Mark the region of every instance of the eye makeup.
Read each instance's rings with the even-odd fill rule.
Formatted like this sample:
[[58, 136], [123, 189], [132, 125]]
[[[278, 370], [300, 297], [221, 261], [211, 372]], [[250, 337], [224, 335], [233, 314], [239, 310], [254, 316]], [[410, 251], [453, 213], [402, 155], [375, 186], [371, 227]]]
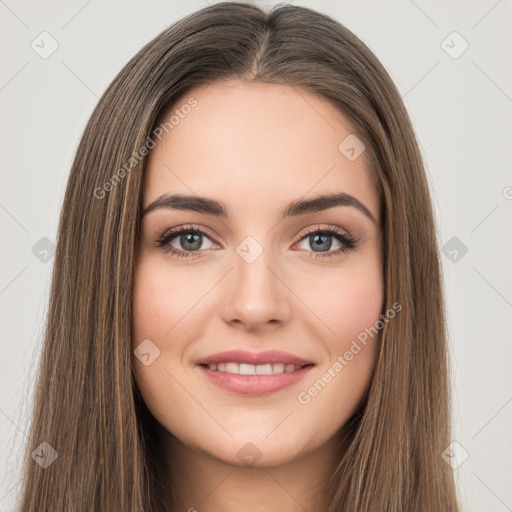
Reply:
[[[336, 256], [347, 253], [358, 246], [358, 239], [347, 232], [335, 226], [324, 225], [324, 227], [318, 225], [304, 232], [294, 246], [306, 241], [311, 245], [315, 244], [320, 245], [333, 238], [340, 243], [341, 247], [334, 250], [322, 250], [321, 252], [307, 251], [312, 253], [311, 258], [326, 258]], [[206, 249], [188, 250], [175, 248], [171, 243], [178, 239], [180, 244], [187, 243], [195, 243], [199, 239], [201, 247], [203, 241], [202, 237], [212, 240], [211, 234], [199, 226], [189, 225], [185, 225], [167, 231], [155, 241], [155, 245], [160, 248], [166, 253], [178, 258], [201, 257], [200, 253]], [[194, 240], [186, 240], [190, 235], [195, 236]], [[328, 244], [328, 249], [333, 244]], [[213, 243], [219, 245], [214, 240]]]

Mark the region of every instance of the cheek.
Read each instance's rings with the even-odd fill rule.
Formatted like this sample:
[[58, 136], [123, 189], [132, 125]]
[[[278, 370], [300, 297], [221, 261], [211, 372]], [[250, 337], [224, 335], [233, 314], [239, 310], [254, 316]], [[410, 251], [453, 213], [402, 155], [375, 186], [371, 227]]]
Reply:
[[360, 263], [346, 267], [334, 268], [329, 272], [324, 268], [309, 273], [308, 277], [301, 285], [302, 289], [300, 293], [312, 312], [317, 325], [323, 326], [322, 333], [323, 345], [332, 356], [337, 355], [353, 339], [367, 328], [375, 324], [382, 312], [384, 289], [381, 271], [378, 262], [372, 261], [366, 264]]
[[378, 263], [337, 269], [328, 276], [324, 273], [318, 273], [315, 280], [308, 280], [309, 288], [303, 292], [316, 317], [315, 332], [322, 333], [322, 344], [326, 356], [314, 377], [308, 381], [302, 389], [302, 394], [298, 397], [301, 404], [307, 405], [306, 409], [327, 421], [332, 422], [333, 427], [342, 425], [352, 414], [364, 395], [372, 375], [378, 350], [380, 330], [375, 328], [378, 323], [384, 304], [382, 275]]
[[351, 275], [342, 280], [338, 286], [333, 286], [329, 293], [332, 298], [327, 315], [332, 321], [332, 329], [337, 333], [334, 337], [344, 345], [374, 324], [378, 320], [383, 308], [383, 288], [379, 273], [368, 271]]
[[[191, 341], [199, 336], [202, 323], [196, 318], [201, 309], [201, 299], [211, 286], [203, 273], [196, 272], [194, 275], [179, 268], [173, 269], [160, 260], [146, 256], [138, 262], [135, 278], [133, 297], [133, 328], [132, 353], [145, 340], [150, 340], [158, 350], [158, 356], [147, 367], [134, 355], [133, 360], [135, 377], [138, 387], [147, 406], [157, 418], [167, 418], [163, 424], [172, 425], [174, 419], [167, 416], [171, 390], [177, 391], [181, 397], [180, 386], [172, 377], [180, 370], [184, 352]], [[183, 401], [190, 398], [182, 396]]]
[[[151, 360], [147, 366], [134, 356], [133, 361], [136, 381], [146, 403], [151, 411], [163, 397], [160, 396], [162, 384], [168, 381], [169, 377], [165, 372], [170, 346], [164, 342], [171, 337], [166, 333], [172, 332], [173, 327], [184, 315], [182, 299], [177, 300], [173, 289], [180, 289], [180, 283], [166, 273], [157, 262], [148, 258], [143, 260], [138, 264], [134, 283], [133, 302], [133, 326], [132, 353], [144, 340], [150, 340], [153, 345], [149, 344], [158, 356]], [[179, 346], [173, 346], [173, 350], [179, 350]]]
[[205, 291], [201, 288], [200, 275], [197, 284], [193, 282], [189, 273], [177, 271], [174, 272], [160, 262], [148, 257], [146, 260], [141, 261], [137, 269], [134, 286], [133, 311], [134, 333], [134, 344], [140, 343], [143, 339], [148, 338], [157, 340], [161, 343], [168, 339], [172, 330], [187, 314], [199, 300]]
[[383, 287], [380, 272], [372, 271], [372, 267], [367, 267], [366, 271], [356, 272], [343, 280], [343, 284], [332, 290], [333, 298], [332, 309], [329, 313], [332, 320], [332, 328], [336, 334], [330, 338], [327, 348], [331, 356], [331, 361], [335, 360], [339, 362], [339, 356], [342, 356], [343, 371], [346, 378], [351, 378], [354, 385], [357, 380], [361, 380], [361, 389], [365, 388], [372, 372], [379, 341], [379, 331], [374, 328], [383, 309]]

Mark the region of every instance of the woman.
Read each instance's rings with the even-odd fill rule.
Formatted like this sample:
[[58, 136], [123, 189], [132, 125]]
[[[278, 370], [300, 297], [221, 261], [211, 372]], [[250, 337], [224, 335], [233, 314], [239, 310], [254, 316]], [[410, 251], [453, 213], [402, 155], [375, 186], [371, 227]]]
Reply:
[[434, 220], [421, 155], [401, 97], [378, 59], [356, 36], [330, 17], [305, 8], [285, 5], [269, 11], [241, 3], [219, 3], [187, 16], [147, 44], [119, 73], [101, 99], [86, 128], [73, 163], [61, 215], [48, 318], [27, 455], [21, 510], [176, 511], [180, 510], [439, 511], [459, 511], [451, 467], [440, 456], [450, 442], [449, 392], [443, 302]]

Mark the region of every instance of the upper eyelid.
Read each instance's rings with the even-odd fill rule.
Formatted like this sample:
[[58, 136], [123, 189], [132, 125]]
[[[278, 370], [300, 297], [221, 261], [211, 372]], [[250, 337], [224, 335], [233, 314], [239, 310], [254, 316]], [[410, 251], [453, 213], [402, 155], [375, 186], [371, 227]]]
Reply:
[[307, 229], [305, 233], [301, 236], [301, 240], [302, 239], [309, 235], [313, 233], [322, 232], [327, 232], [331, 234], [336, 234], [345, 236], [347, 238], [352, 238], [352, 235], [345, 229], [330, 225], [322, 225], [318, 224], [313, 227]]
[[215, 240], [216, 237], [211, 234], [208, 229], [201, 226], [190, 226], [184, 225], [186, 226], [180, 226], [171, 230], [166, 231], [160, 238], [175, 237], [181, 233], [194, 232], [198, 232], [206, 236], [216, 243]]

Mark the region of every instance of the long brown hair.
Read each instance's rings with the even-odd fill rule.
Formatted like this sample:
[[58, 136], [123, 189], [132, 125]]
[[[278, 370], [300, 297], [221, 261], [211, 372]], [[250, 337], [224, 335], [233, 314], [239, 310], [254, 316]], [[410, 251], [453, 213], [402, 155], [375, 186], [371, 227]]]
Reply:
[[[20, 511], [162, 511], [170, 509], [164, 502], [169, 462], [162, 459], [156, 422], [141, 399], [134, 380], [131, 352], [133, 284], [145, 162], [139, 148], [147, 147], [161, 115], [196, 86], [231, 80], [282, 84], [326, 98], [353, 122], [370, 158], [372, 175], [380, 193], [384, 251], [385, 312], [397, 301], [402, 307], [401, 313], [385, 325], [375, 369], [364, 402], [350, 421], [350, 442], [329, 482], [330, 512], [398, 511], [459, 511], [452, 470], [440, 455], [450, 442], [450, 410], [444, 304], [434, 219], [424, 167], [411, 123], [400, 96], [389, 75], [369, 48], [338, 21], [308, 8], [281, 4], [268, 11], [249, 4], [226, 2], [206, 7], [182, 19], [149, 42], [126, 64], [102, 96], [85, 129], [72, 166], [61, 213], [47, 319], [24, 469]], [[45, 441], [59, 456], [49, 467], [43, 468], [30, 454]]]

